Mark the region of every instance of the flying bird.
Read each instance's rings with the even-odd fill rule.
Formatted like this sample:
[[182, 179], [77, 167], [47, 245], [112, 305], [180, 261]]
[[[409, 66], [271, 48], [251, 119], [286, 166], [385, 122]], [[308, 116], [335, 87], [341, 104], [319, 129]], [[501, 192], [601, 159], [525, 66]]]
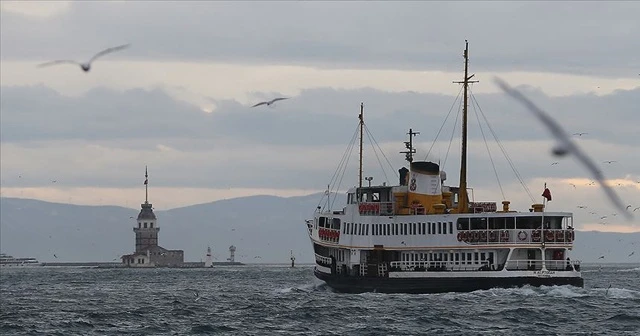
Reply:
[[98, 58], [107, 54], [122, 50], [130, 46], [130, 44], [122, 45], [106, 49], [96, 54], [88, 61], [84, 63], [79, 62], [72, 60], [58, 60], [45, 63], [37, 65], [40, 67], [45, 67], [53, 65], [62, 64], [74, 64], [79, 65], [84, 72], [90, 72], [92, 62]]
[[633, 209], [633, 212], [635, 212], [635, 211], [640, 209], [640, 207], [637, 207]]
[[631, 252], [628, 256], [629, 257], [633, 255], [634, 255], [635, 251]]
[[584, 132], [580, 132], [578, 133], [573, 133], [573, 135], [580, 136], [587, 134], [589, 133]]
[[632, 205], [626, 205], [628, 206], [624, 209], [627, 210], [632, 207], [630, 206]]
[[617, 162], [618, 161], [613, 160], [611, 161], [603, 161], [603, 163], [605, 163], [609, 164]]
[[556, 165], [560, 163], [558, 162], [554, 162], [550, 165], [554, 166], [552, 165]]
[[573, 186], [574, 189], [576, 189], [576, 185], [572, 183], [568, 183], [572, 186]]
[[290, 98], [279, 97], [281, 98], [276, 98], [269, 101], [266, 101], [260, 102], [252, 106], [253, 107], [255, 107], [263, 105], [271, 106], [273, 104], [278, 101], [289, 99]]
[[[615, 191], [606, 184], [604, 175], [593, 162], [567, 135], [564, 129], [545, 112], [538, 107], [520, 92], [510, 86], [500, 79], [496, 78], [495, 81], [500, 88], [507, 94], [513, 98], [519, 101], [546, 126], [559, 143], [559, 144], [553, 151], [555, 155], [572, 154], [581, 162], [599, 184], [614, 206], [623, 211], [625, 206]], [[632, 214], [625, 211], [625, 215], [629, 220], [633, 218]]]
[[588, 207], [583, 205], [578, 205], [577, 208], [584, 209]]

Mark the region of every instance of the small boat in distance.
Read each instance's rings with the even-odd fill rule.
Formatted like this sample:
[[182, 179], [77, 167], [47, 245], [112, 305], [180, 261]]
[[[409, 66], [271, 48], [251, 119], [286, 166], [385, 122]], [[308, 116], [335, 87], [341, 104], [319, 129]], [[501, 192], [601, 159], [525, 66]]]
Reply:
[[34, 258], [16, 258], [10, 255], [5, 254], [0, 252], [0, 267], [31, 267], [42, 266], [44, 265]]
[[[365, 177], [370, 185], [364, 187], [362, 163], [364, 118], [362, 104], [359, 117], [360, 148], [359, 185], [348, 190], [344, 207], [333, 211], [332, 189], [338, 190], [342, 178], [337, 172], [346, 168], [346, 153], [332, 181], [336, 187], [330, 187], [325, 193], [326, 207], [317, 206], [313, 219], [305, 220], [315, 256], [314, 276], [326, 282], [328, 286], [339, 292], [426, 293], [475, 291], [482, 289], [548, 285], [570, 285], [583, 287], [579, 261], [571, 260], [568, 253], [573, 247], [575, 237], [573, 214], [569, 212], [545, 212], [546, 202], [552, 198], [545, 185], [542, 204], [536, 202], [528, 189], [523, 185], [533, 203], [529, 211], [519, 212], [509, 209], [510, 201], [504, 199], [500, 210], [495, 202], [477, 202], [469, 196], [467, 184], [467, 121], [468, 87], [473, 76], [468, 76], [468, 42], [464, 51], [465, 64], [463, 84], [462, 131], [462, 143], [459, 186], [445, 185], [446, 173], [440, 169], [439, 163], [413, 160], [414, 149], [413, 138], [417, 133], [409, 129], [409, 141], [405, 142], [405, 157], [409, 167], [399, 169], [399, 185], [371, 185], [372, 177]], [[348, 148], [354, 148], [356, 137], [355, 133]]]

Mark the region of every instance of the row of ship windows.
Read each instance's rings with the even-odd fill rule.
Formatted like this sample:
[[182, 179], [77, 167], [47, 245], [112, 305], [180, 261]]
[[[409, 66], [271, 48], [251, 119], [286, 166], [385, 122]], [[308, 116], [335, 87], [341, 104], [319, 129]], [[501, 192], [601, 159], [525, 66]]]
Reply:
[[410, 223], [376, 224], [346, 223], [343, 227], [342, 233], [354, 235], [369, 235], [369, 226], [371, 226], [371, 235], [377, 236], [400, 235], [412, 235], [435, 234], [453, 234], [453, 222], [427, 222], [425, 223]]
[[406, 253], [402, 253], [401, 257], [401, 261], [432, 261], [455, 262], [455, 264], [464, 264], [481, 263], [485, 261], [493, 262], [493, 252], [479, 252], [441, 253], [416, 253], [408, 252]]

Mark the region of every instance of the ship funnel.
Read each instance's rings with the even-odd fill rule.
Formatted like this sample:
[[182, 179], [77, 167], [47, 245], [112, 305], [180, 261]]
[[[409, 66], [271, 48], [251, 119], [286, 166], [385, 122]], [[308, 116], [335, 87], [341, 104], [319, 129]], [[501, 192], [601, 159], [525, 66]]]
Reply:
[[403, 168], [399, 169], [399, 184], [400, 186], [404, 186], [408, 185], [409, 169], [405, 168], [407, 167], [401, 167]]
[[427, 213], [441, 213], [444, 207], [440, 206], [443, 202], [442, 195], [442, 189], [441, 176], [438, 164], [431, 162], [420, 161], [416, 162], [412, 162], [410, 166], [409, 179], [409, 191], [408, 196], [409, 206], [417, 210], [418, 214], [422, 208]]

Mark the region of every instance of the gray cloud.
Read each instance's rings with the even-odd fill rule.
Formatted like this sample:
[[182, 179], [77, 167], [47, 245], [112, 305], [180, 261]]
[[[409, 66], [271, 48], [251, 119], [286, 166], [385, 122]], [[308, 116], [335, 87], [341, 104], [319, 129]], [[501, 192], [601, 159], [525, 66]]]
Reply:
[[638, 76], [640, 44], [633, 42], [640, 40], [639, 4], [634, 2], [496, 3], [368, 2], [332, 3], [298, 2], [237, 2], [233, 3], [201, 2], [180, 3], [176, 2], [128, 2], [118, 3], [96, 2], [73, 2], [67, 12], [48, 18], [29, 17], [2, 10], [1, 19], [2, 59], [84, 58], [106, 46], [129, 42], [135, 46], [126, 52], [110, 58], [170, 60], [204, 60], [249, 63], [298, 64], [313, 66], [444, 70], [459, 71], [462, 65], [462, 50], [465, 37], [471, 41], [471, 57], [477, 70], [524, 70], [624, 77]]
[[[262, 188], [324, 188], [356, 127], [360, 101], [365, 101], [367, 125], [394, 166], [391, 170], [381, 157], [391, 184], [396, 182], [395, 173], [405, 162], [400, 154], [409, 127], [422, 132], [417, 138], [418, 158], [422, 159], [455, 99], [451, 96], [431, 94], [381, 92], [373, 89], [337, 90], [328, 88], [308, 90], [272, 108], [250, 108], [235, 101], [219, 101], [215, 113], [208, 114], [189, 104], [176, 101], [161, 90], [132, 90], [121, 92], [104, 89], [95, 89], [80, 97], [65, 97], [44, 86], [29, 87], [2, 87], [1, 116], [3, 187], [51, 186], [50, 180], [57, 179], [60, 186], [132, 187], [141, 184], [136, 173], [146, 164], [153, 166], [154, 186], [226, 188], [231, 187]], [[584, 95], [551, 98], [532, 88], [525, 88], [529, 96], [551, 113], [571, 132], [589, 132], [579, 143], [596, 161], [617, 160], [616, 164], [602, 166], [608, 178], [640, 173], [640, 152], [632, 150], [640, 145], [636, 132], [640, 117], [636, 112], [640, 89], [616, 92], [606, 96]], [[548, 154], [553, 144], [546, 131], [518, 105], [500, 94], [480, 94], [475, 97], [524, 178], [547, 176], [566, 177], [584, 176], [583, 171], [570, 160], [555, 160]], [[494, 185], [493, 168], [487, 156], [472, 108], [470, 121], [470, 176], [475, 186]], [[503, 180], [514, 181], [513, 174], [489, 133], [485, 130], [496, 166]], [[448, 120], [430, 159], [444, 161], [455, 115]], [[457, 127], [446, 166], [451, 181], [457, 179], [460, 141]], [[375, 182], [384, 181], [382, 172], [366, 140], [367, 173], [376, 177]], [[343, 187], [352, 184], [356, 175], [354, 153]], [[551, 161], [561, 161], [559, 165], [551, 166]], [[42, 174], [42, 167], [47, 167], [47, 174]]]
[[[2, 113], [1, 136], [3, 142], [19, 142], [39, 140], [68, 140], [167, 139], [161, 144], [179, 149], [210, 148], [211, 143], [203, 143], [204, 148], [196, 143], [181, 141], [187, 139], [209, 139], [230, 138], [235, 142], [282, 145], [345, 145], [355, 130], [360, 101], [365, 102], [365, 120], [377, 142], [404, 141], [409, 127], [422, 132], [417, 140], [430, 144], [442, 125], [448, 110], [453, 109], [438, 140], [446, 142], [450, 138], [455, 118], [460, 108], [460, 99], [455, 103], [455, 97], [428, 93], [392, 93], [372, 89], [342, 90], [327, 88], [304, 90], [300, 95], [276, 104], [273, 108], [265, 107], [251, 108], [232, 100], [218, 101], [216, 112], [209, 114], [192, 105], [175, 100], [161, 90], [134, 89], [121, 92], [102, 88], [93, 89], [80, 97], [68, 97], [42, 86], [26, 87], [2, 87], [2, 99], [0, 109]], [[585, 138], [620, 144], [638, 145], [637, 126], [640, 122], [637, 107], [640, 96], [640, 87], [629, 91], [617, 91], [610, 95], [600, 96], [589, 94], [564, 97], [548, 97], [538, 90], [524, 88], [531, 98], [552, 113], [571, 132], [588, 132]], [[474, 97], [501, 141], [548, 139], [543, 128], [525, 114], [521, 107], [500, 94], [479, 94]], [[479, 109], [472, 103], [469, 118], [471, 139], [481, 139], [476, 113], [477, 112], [486, 136], [490, 135]], [[135, 148], [135, 143], [126, 143], [127, 148]], [[455, 136], [460, 132], [458, 120]]]

